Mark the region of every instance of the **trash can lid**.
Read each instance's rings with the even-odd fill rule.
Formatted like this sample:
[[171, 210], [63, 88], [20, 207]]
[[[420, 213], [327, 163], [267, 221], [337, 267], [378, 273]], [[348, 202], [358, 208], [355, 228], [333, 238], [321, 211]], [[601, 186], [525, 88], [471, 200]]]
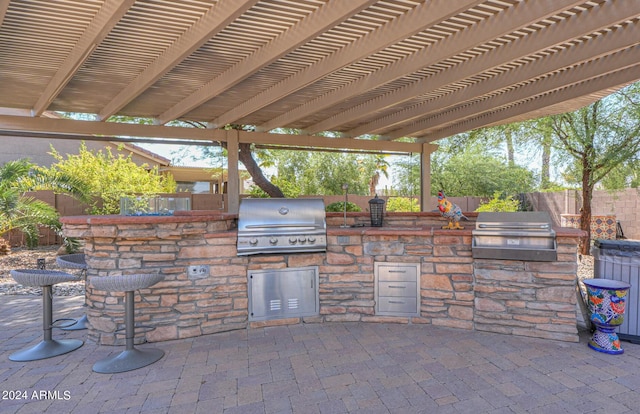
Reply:
[[628, 252], [640, 252], [640, 241], [618, 240], [611, 240], [597, 239], [594, 241], [594, 245], [602, 250], [616, 250]]

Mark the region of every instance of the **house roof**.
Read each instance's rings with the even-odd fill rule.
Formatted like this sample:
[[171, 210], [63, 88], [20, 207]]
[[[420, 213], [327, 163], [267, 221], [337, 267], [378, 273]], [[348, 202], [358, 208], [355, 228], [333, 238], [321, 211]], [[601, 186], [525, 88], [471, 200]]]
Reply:
[[[640, 17], [640, 1], [614, 0], [216, 0], [12, 0], [0, 2], [0, 134], [19, 131], [77, 133], [71, 122], [38, 120], [46, 110], [95, 114], [103, 122], [113, 115], [154, 118], [156, 126], [149, 135], [185, 138], [192, 136], [174, 126], [156, 127], [177, 120], [197, 121], [214, 130], [228, 124], [252, 125], [264, 132], [279, 128], [297, 128], [311, 135], [325, 130], [339, 133], [345, 148], [358, 148], [362, 137], [372, 133], [383, 142], [408, 137], [415, 143], [425, 143], [476, 128], [574, 110], [640, 79], [638, 21]], [[102, 122], [92, 122], [91, 129], [80, 129], [83, 134], [117, 134]], [[309, 145], [309, 137], [299, 136], [288, 142]], [[133, 129], [127, 135], [145, 135]]]

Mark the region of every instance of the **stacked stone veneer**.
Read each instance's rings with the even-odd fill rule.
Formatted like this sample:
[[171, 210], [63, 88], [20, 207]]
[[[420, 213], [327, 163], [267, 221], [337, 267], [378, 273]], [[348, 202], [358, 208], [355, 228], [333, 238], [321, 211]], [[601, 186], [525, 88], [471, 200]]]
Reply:
[[[576, 321], [576, 248], [580, 231], [571, 229], [562, 230], [558, 237], [558, 262], [532, 262], [473, 259], [471, 252], [471, 229], [456, 231], [440, 230], [441, 220], [434, 214], [424, 213], [411, 215], [399, 215], [385, 222], [388, 227], [343, 229], [333, 226], [343, 218], [329, 214], [328, 244], [327, 253], [236, 256], [235, 217], [222, 215], [190, 217], [67, 217], [63, 219], [65, 235], [83, 239], [89, 268], [87, 291], [89, 338], [103, 344], [124, 344], [124, 337], [113, 332], [123, 326], [123, 292], [104, 292], [91, 288], [91, 276], [143, 273], [161, 273], [166, 277], [163, 281], [136, 296], [136, 322], [155, 327], [152, 331], [138, 333], [137, 341], [159, 341], [192, 337], [229, 330], [268, 325], [299, 323], [302, 317], [260, 322], [248, 322], [247, 270], [311, 266], [319, 266], [319, 279], [320, 315], [303, 318], [305, 322], [341, 321], [346, 322], [386, 322], [426, 324], [572, 341], [578, 341]], [[420, 263], [421, 312], [419, 317], [376, 316], [374, 310], [374, 261]], [[187, 276], [187, 265], [209, 264], [210, 274], [196, 277]], [[348, 219], [357, 222], [361, 217], [351, 215]]]

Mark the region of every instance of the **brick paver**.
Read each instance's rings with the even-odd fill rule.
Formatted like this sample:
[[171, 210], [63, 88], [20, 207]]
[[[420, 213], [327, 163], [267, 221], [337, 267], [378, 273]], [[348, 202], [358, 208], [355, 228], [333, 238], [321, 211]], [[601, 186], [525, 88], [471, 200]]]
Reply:
[[[156, 363], [138, 370], [110, 375], [92, 373], [93, 362], [122, 349], [88, 343], [76, 351], [50, 359], [21, 363], [8, 361], [10, 354], [41, 339], [41, 298], [33, 296], [0, 296], [0, 413], [243, 413], [525, 413], [637, 412], [640, 402], [640, 345], [623, 342], [624, 355], [613, 356], [595, 352], [587, 347], [588, 333], [583, 332], [579, 344], [444, 328], [426, 325], [346, 323], [305, 324], [236, 331], [152, 344], [166, 352], [165, 357]], [[82, 299], [78, 297], [55, 297], [54, 317], [71, 317], [80, 315]], [[85, 338], [86, 331], [55, 331], [54, 338]]]

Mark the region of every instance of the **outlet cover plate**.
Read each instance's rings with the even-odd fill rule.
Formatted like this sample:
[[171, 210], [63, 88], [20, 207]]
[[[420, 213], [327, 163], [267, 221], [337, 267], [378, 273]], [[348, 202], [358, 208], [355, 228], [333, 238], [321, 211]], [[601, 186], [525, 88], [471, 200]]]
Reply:
[[209, 265], [192, 265], [187, 267], [187, 273], [190, 279], [191, 278], [204, 278], [210, 275], [209, 274], [210, 269]]

